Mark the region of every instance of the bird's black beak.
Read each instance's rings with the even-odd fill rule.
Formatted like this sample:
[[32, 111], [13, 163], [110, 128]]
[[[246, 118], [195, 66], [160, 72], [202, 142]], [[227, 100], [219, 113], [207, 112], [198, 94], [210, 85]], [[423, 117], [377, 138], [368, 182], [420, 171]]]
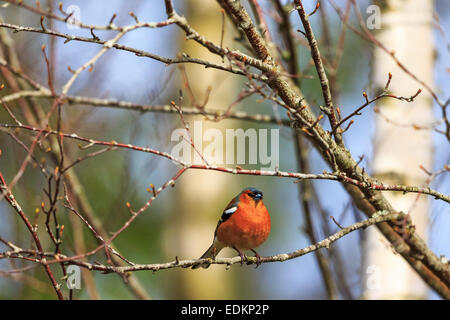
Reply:
[[263, 197], [261, 193], [260, 195], [259, 193], [255, 195], [253, 199], [254, 199], [255, 203], [255, 207], [257, 206], [260, 200], [262, 200]]

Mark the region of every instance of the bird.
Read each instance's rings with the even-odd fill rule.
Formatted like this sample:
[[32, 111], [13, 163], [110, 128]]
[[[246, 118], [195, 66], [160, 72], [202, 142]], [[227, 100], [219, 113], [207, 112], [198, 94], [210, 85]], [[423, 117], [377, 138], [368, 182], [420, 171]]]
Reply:
[[[214, 234], [213, 243], [199, 259], [203, 259], [210, 258], [214, 259], [223, 248], [228, 247], [232, 248], [237, 251], [241, 259], [241, 265], [247, 258], [242, 250], [250, 250], [254, 253], [257, 260], [256, 268], [261, 262], [261, 257], [254, 249], [262, 244], [268, 238], [271, 227], [271, 221], [269, 213], [263, 202], [263, 194], [260, 190], [250, 187], [241, 191], [237, 196], [232, 199], [222, 213], [215, 230]], [[200, 263], [192, 266], [193, 270], [200, 267], [208, 268], [211, 263]]]

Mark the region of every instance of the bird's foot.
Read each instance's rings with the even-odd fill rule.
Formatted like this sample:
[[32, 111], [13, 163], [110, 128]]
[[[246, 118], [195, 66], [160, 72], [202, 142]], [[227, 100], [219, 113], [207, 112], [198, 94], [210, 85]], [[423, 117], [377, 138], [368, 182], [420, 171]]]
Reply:
[[248, 259], [247, 257], [243, 252], [238, 249], [234, 247], [233, 249], [237, 251], [241, 259], [241, 266], [243, 265], [244, 261], [247, 261], [248, 263]]
[[255, 254], [256, 262], [256, 267], [254, 268], [258, 268], [261, 264], [261, 257], [255, 250], [251, 249], [251, 251]]

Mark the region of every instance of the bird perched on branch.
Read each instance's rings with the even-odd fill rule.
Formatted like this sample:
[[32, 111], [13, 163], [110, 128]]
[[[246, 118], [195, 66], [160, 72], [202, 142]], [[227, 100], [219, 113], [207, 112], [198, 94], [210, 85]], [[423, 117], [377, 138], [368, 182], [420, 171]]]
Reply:
[[[263, 193], [255, 188], [246, 188], [233, 199], [224, 210], [215, 230], [213, 243], [199, 259], [212, 258], [213, 260], [223, 248], [228, 247], [235, 249], [241, 258], [241, 265], [247, 258], [242, 250], [251, 250], [257, 259], [257, 267], [260, 263], [261, 257], [254, 249], [263, 243], [267, 238], [270, 232], [271, 226], [270, 216], [263, 202]], [[210, 263], [196, 264], [191, 268], [196, 269], [200, 267], [208, 268]]]

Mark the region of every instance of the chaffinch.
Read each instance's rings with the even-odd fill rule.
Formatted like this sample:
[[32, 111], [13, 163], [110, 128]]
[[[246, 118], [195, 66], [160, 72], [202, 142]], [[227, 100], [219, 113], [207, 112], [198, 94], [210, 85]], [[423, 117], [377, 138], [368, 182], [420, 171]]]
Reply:
[[[255, 188], [246, 188], [233, 199], [224, 210], [215, 230], [213, 243], [199, 259], [210, 258], [214, 259], [221, 250], [226, 247], [230, 247], [236, 250], [241, 258], [241, 264], [247, 258], [241, 250], [251, 250], [257, 259], [257, 267], [260, 263], [261, 257], [254, 249], [263, 243], [267, 238], [270, 232], [271, 226], [270, 216], [263, 202], [263, 193]], [[201, 267], [206, 268], [211, 264], [197, 264], [192, 267], [194, 269]]]

